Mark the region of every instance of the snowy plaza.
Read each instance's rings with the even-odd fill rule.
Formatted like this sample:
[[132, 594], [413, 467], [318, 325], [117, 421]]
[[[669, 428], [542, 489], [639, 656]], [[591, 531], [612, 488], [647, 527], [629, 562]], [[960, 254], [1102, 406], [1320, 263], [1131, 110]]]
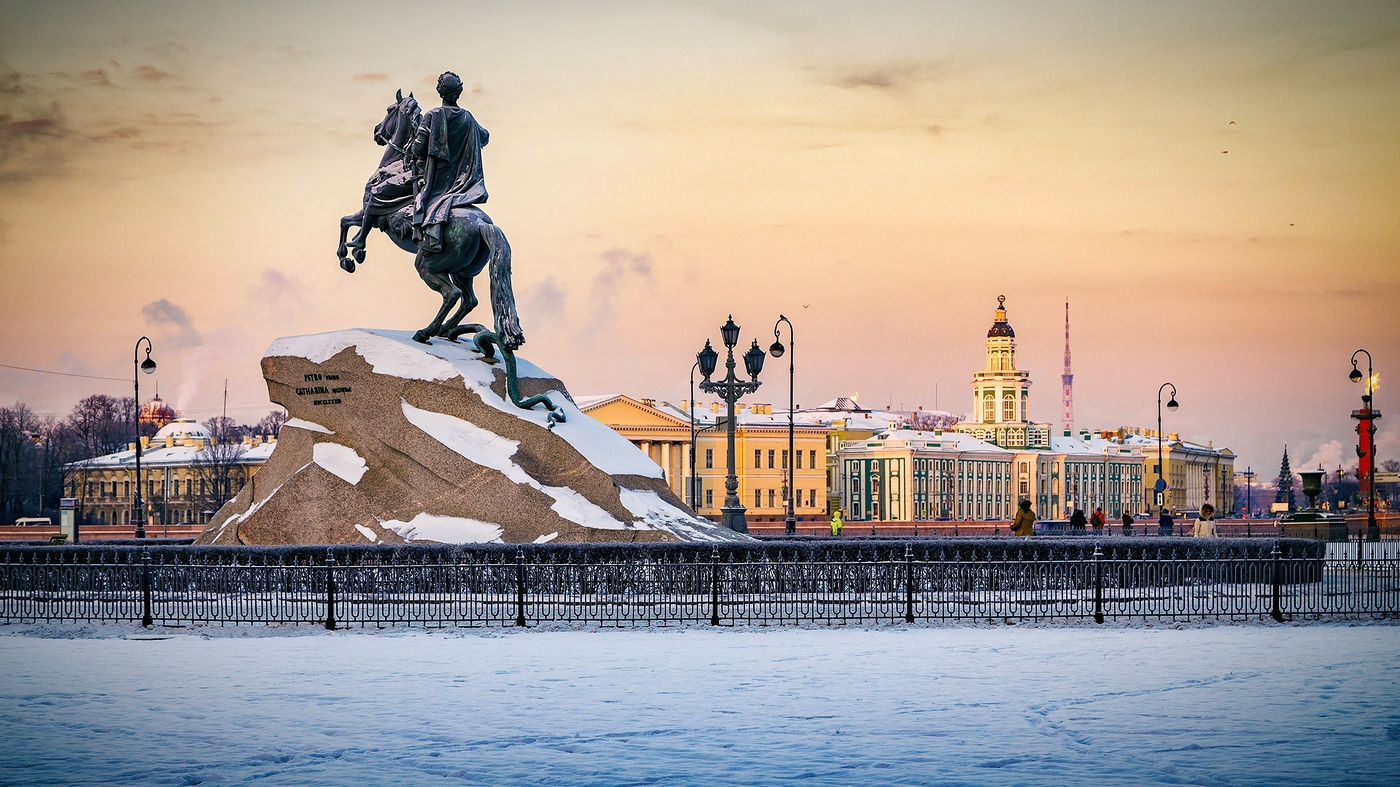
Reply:
[[1340, 622], [1294, 626], [1268, 624], [1000, 625], [888, 628], [463, 631], [326, 631], [312, 627], [140, 628], [130, 625], [13, 625], [0, 628], [0, 737], [0, 783], [51, 784], [735, 784], [1328, 784], [1383, 785], [1400, 781], [1400, 627]]

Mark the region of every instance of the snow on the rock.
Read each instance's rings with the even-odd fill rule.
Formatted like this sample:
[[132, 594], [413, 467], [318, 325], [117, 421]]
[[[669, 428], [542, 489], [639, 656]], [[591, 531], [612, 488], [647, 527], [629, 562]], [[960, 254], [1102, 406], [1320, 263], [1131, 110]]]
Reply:
[[501, 542], [503, 530], [499, 525], [469, 518], [437, 515], [420, 513], [407, 522], [396, 520], [387, 520], [379, 522], [382, 526], [395, 532], [407, 541], [426, 540], [448, 543], [458, 543]]
[[[549, 428], [548, 411], [540, 404], [529, 410], [519, 408], [492, 390], [496, 369], [504, 369], [502, 362], [486, 363], [469, 339], [454, 343], [437, 338], [427, 345], [414, 342], [410, 331], [353, 329], [329, 333], [278, 338], [269, 347], [265, 355], [301, 357], [319, 363], [351, 346], [377, 373], [429, 381], [442, 381], [461, 376], [466, 386], [492, 407], [543, 427]], [[661, 479], [662, 469], [634, 446], [607, 426], [584, 414], [562, 392], [553, 391], [550, 398], [565, 414], [567, 421], [553, 426], [554, 433], [566, 441], [589, 461], [610, 475], [628, 474]], [[525, 359], [517, 356], [517, 375], [521, 378], [548, 378], [553, 377]]]
[[1131, 628], [987, 626], [732, 630], [440, 633], [220, 627], [146, 631], [128, 624], [106, 628], [147, 639], [75, 639], [55, 625], [45, 639], [0, 635], [0, 784], [377, 784], [399, 784], [648, 785], [1019, 785], [1394, 785], [1400, 772], [1400, 625], [1273, 625]]
[[573, 489], [543, 485], [512, 460], [520, 442], [505, 438], [454, 416], [421, 409], [401, 400], [401, 408], [408, 421], [445, 446], [476, 464], [496, 470], [515, 483], [528, 485], [545, 493], [556, 501], [550, 508], [563, 518], [585, 527], [614, 530], [629, 529], [629, 525], [620, 521]]
[[354, 449], [337, 443], [321, 442], [313, 446], [313, 462], [329, 472], [353, 485], [357, 484], [367, 470], [367, 463]]
[[378, 374], [430, 381], [448, 380], [458, 374], [454, 365], [430, 354], [405, 352], [404, 340], [411, 342], [412, 331], [372, 331], [364, 329], [349, 329], [334, 332], [278, 338], [272, 342], [264, 356], [271, 357], [287, 356], [304, 358], [315, 363], [321, 363], [351, 346]]
[[558, 536], [558, 532], [556, 531], [548, 534], [541, 535], [535, 539], [533, 543], [540, 544], [547, 543], [554, 540]]
[[713, 526], [702, 529], [696, 526], [697, 522], [663, 499], [655, 491], [620, 488], [620, 501], [627, 510], [655, 529], [669, 530], [689, 540], [696, 541], [724, 541]]
[[360, 524], [355, 524], [354, 526], [356, 530], [370, 542], [375, 543], [379, 541], [377, 534], [372, 529]]
[[334, 435], [333, 431], [319, 424], [301, 418], [293, 417], [283, 423], [283, 428], [290, 427], [330, 435]]

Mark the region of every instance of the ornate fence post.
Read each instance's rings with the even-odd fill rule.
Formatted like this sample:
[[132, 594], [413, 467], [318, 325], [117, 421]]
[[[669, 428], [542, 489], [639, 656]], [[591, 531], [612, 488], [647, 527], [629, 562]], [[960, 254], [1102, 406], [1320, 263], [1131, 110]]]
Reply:
[[720, 575], [719, 566], [719, 551], [717, 547], [712, 547], [710, 579], [711, 589], [711, 613], [710, 622], [712, 626], [718, 626], [720, 622], [719, 617], [719, 579]]
[[904, 557], [905, 567], [905, 622], [911, 624], [915, 622], [913, 609], [914, 593], [914, 566], [912, 544], [906, 544], [906, 549]]
[[515, 626], [520, 627], [526, 627], [525, 607], [526, 581], [526, 568], [523, 547], [518, 547], [516, 558], [516, 613]]
[[1281, 610], [1282, 568], [1281, 552], [1277, 540], [1271, 552], [1272, 574], [1271, 617], [1277, 622], [1283, 623], [1284, 619]]
[[1095, 622], [1099, 624], [1104, 623], [1105, 619], [1103, 612], [1103, 590], [1102, 563], [1103, 555], [1100, 544], [1096, 542], [1093, 555], [1095, 572], [1094, 615]]
[[151, 628], [153, 624], [151, 578], [151, 555], [148, 547], [143, 547], [142, 552], [141, 590], [142, 594], [142, 627]]
[[327, 630], [335, 630], [337, 625], [335, 614], [335, 561], [332, 550], [328, 548], [325, 567], [326, 573], [326, 616], [324, 625]]

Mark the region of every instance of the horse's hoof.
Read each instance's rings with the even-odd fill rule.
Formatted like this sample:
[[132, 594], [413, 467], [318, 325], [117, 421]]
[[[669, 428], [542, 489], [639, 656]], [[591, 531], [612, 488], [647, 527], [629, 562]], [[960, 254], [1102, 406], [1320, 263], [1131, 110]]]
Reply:
[[413, 335], [412, 339], [417, 342], [425, 344], [430, 344], [431, 334], [424, 330], [419, 330]]
[[356, 263], [349, 258], [343, 257], [340, 260], [340, 265], [345, 272], [350, 273], [356, 272]]
[[363, 263], [365, 256], [365, 250], [362, 248], [357, 248], [352, 252], [352, 256], [355, 262], [359, 263]]

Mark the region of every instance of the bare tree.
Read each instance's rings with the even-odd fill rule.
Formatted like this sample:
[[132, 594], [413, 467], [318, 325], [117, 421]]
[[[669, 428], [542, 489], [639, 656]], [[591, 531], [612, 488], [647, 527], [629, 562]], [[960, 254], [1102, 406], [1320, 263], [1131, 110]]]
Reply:
[[267, 437], [276, 437], [280, 433], [280, 429], [287, 419], [286, 411], [279, 408], [270, 412], [255, 425], [248, 428], [250, 433]]
[[240, 491], [248, 476], [247, 471], [242, 462], [246, 449], [241, 440], [216, 442], [199, 450], [192, 461], [192, 468], [195, 484], [194, 497], [201, 512], [216, 512]]

